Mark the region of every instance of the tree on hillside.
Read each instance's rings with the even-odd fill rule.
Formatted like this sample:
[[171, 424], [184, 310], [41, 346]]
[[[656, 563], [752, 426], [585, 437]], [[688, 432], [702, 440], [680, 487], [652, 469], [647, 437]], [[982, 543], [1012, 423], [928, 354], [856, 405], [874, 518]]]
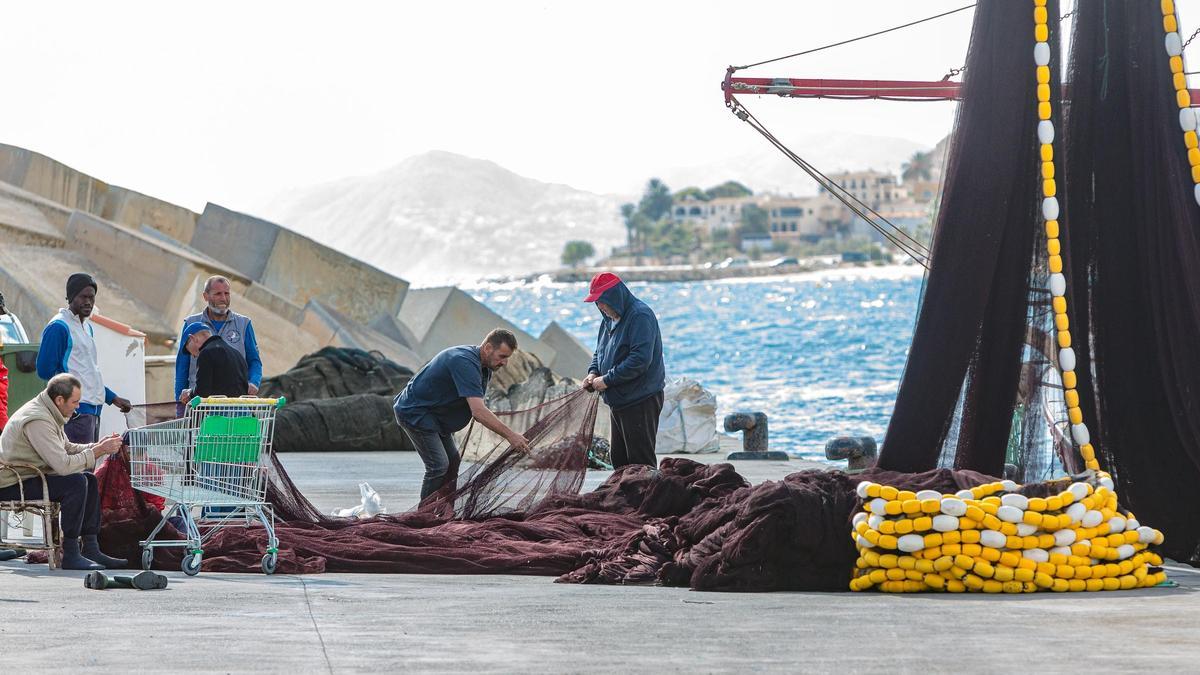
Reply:
[[932, 176], [932, 152], [916, 151], [909, 160], [902, 165], [902, 181], [909, 182], [915, 180], [930, 180]]
[[753, 192], [748, 188], [739, 182], [730, 180], [708, 189], [704, 193], [707, 199], [730, 197], [745, 197], [752, 196]]
[[742, 208], [740, 224], [732, 231], [730, 239], [733, 245], [740, 248], [743, 237], [751, 235], [760, 235], [767, 234], [769, 230], [769, 216], [766, 210], [754, 204], [747, 204]]
[[675, 202], [678, 202], [688, 198], [692, 198], [701, 201], [706, 201], [709, 199], [709, 195], [703, 190], [694, 186], [689, 186], [675, 193], [673, 198]]
[[636, 232], [636, 227], [632, 220], [633, 217], [636, 212], [636, 208], [634, 204], [630, 203], [625, 203], [620, 208], [621, 213], [627, 233], [627, 247], [632, 251], [634, 243], [634, 239]]
[[574, 267], [585, 260], [595, 255], [595, 250], [592, 244], [586, 241], [574, 240], [567, 242], [561, 256], [561, 262], [565, 265]]
[[764, 209], [754, 204], [747, 204], [742, 208], [740, 229], [746, 234], [767, 234], [769, 227], [769, 221], [768, 212]]
[[638, 205], [638, 209], [650, 222], [657, 221], [665, 215], [669, 214], [673, 201], [669, 188], [659, 178], [651, 178]]
[[646, 251], [648, 238], [655, 230], [655, 221], [653, 221], [639, 211], [633, 215], [632, 220], [635, 236], [637, 255], [643, 255]]

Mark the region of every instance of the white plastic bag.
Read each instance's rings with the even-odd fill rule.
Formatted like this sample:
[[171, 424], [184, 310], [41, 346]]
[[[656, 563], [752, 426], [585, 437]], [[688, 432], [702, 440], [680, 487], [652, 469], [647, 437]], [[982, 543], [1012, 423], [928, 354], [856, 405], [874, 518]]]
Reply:
[[656, 454], [690, 454], [719, 452], [719, 439], [716, 427], [716, 396], [704, 389], [697, 381], [688, 378], [676, 378], [667, 383], [664, 389], [664, 406], [660, 414], [659, 427], [656, 439]]
[[363, 519], [387, 512], [383, 506], [379, 495], [366, 481], [359, 484], [361, 499], [361, 503], [353, 508], [343, 509], [335, 509], [331, 514], [336, 517], [354, 517]]

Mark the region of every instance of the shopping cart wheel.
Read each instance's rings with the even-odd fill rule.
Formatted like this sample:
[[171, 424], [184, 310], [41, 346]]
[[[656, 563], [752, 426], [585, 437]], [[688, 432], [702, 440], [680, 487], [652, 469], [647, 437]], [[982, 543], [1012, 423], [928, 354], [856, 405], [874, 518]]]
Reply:
[[150, 570], [153, 562], [153, 549], [149, 548], [144, 548], [141, 555], [141, 565], [143, 570]]
[[269, 575], [273, 574], [276, 570], [278, 558], [276, 553], [268, 553], [263, 556], [261, 563], [261, 567], [264, 574]]
[[184, 573], [189, 576], [193, 576], [197, 575], [201, 568], [202, 556], [199, 554], [188, 554], [182, 559], [181, 568]]

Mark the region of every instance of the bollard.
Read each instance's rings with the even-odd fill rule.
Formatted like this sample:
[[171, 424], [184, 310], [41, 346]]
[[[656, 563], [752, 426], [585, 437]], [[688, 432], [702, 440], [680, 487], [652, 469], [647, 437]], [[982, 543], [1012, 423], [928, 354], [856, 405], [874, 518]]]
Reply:
[[724, 428], [726, 432], [743, 431], [743, 450], [731, 453], [727, 456], [728, 460], [758, 459], [781, 460], [789, 460], [788, 454], [783, 451], [768, 451], [768, 431], [767, 416], [761, 412], [752, 413], [735, 413], [727, 415], [724, 420]]
[[1016, 481], [1020, 476], [1020, 469], [1016, 464], [1006, 463], [1003, 470], [1003, 478]]
[[826, 458], [830, 460], [848, 460], [848, 467], [846, 473], [851, 474], [858, 473], [874, 465], [878, 454], [877, 445], [873, 437], [835, 437], [827, 442], [825, 449]]

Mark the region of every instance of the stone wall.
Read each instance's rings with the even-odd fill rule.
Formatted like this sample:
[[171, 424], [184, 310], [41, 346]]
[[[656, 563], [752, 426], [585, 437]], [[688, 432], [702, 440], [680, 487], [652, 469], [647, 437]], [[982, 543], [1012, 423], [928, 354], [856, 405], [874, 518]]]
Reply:
[[83, 252], [94, 266], [116, 281], [142, 303], [160, 312], [169, 326], [181, 322], [184, 315], [179, 313], [194, 305], [197, 279], [216, 274], [232, 277], [245, 286], [249, 281], [185, 250], [76, 210], [68, 222], [66, 235], [69, 248]]
[[196, 219], [196, 214], [185, 208], [130, 190], [108, 184], [39, 153], [6, 144], [0, 144], [0, 180], [69, 208], [83, 211], [110, 221], [137, 228], [143, 225], [152, 227], [183, 243], [189, 242]]
[[542, 364], [553, 363], [556, 356], [555, 350], [512, 324], [458, 288], [441, 286], [440, 288], [410, 290], [401, 310], [399, 319], [413, 332], [420, 345], [416, 349], [427, 361], [446, 347], [465, 344], [479, 344], [487, 333], [494, 328], [505, 328], [515, 333], [520, 350], [535, 354]]
[[546, 365], [556, 374], [582, 381], [587, 375], [593, 352], [556, 322], [552, 321], [539, 336], [539, 340], [554, 349], [556, 353], [554, 361]]
[[396, 315], [408, 289], [407, 282], [263, 219], [241, 213], [210, 203], [198, 220], [191, 246], [227, 264], [296, 305], [303, 306], [316, 298], [360, 323], [369, 324], [381, 315]]

